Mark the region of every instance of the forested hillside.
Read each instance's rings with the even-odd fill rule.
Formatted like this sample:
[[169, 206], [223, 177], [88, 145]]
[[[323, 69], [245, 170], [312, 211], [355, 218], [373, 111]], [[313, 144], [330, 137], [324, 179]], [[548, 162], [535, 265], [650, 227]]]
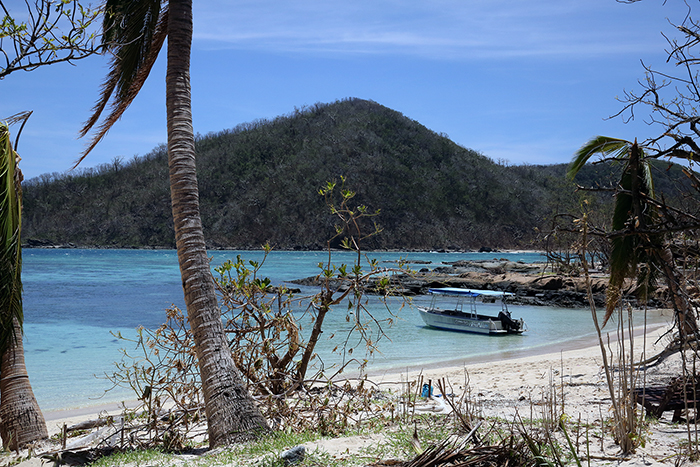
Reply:
[[[334, 220], [317, 191], [324, 183], [346, 176], [347, 187], [357, 192], [356, 201], [372, 210], [382, 209], [377, 221], [385, 231], [365, 245], [370, 248], [423, 249], [459, 249], [527, 247], [536, 239], [535, 228], [547, 226], [552, 213], [576, 209], [577, 203], [572, 184], [563, 178], [564, 167], [502, 166], [476, 152], [460, 146], [399, 113], [370, 101], [350, 99], [328, 104], [318, 104], [270, 121], [258, 121], [197, 139], [201, 213], [209, 247], [256, 248], [267, 241], [279, 249], [316, 249], [324, 247], [334, 232]], [[23, 237], [26, 242], [115, 247], [173, 247], [166, 148], [158, 147], [146, 156], [67, 174], [43, 176], [25, 183]]]

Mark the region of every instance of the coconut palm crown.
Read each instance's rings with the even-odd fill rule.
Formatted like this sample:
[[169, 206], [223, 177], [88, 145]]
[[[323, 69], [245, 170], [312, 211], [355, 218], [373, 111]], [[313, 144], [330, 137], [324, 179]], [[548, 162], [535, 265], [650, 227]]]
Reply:
[[606, 159], [624, 165], [615, 196], [614, 212], [611, 222], [612, 232], [608, 235], [611, 240], [610, 268], [610, 277], [606, 300], [606, 312], [603, 325], [607, 322], [620, 300], [625, 280], [636, 276], [638, 297], [645, 301], [650, 291], [655, 287], [658, 275], [658, 267], [654, 266], [656, 255], [651, 254], [651, 249], [661, 247], [662, 239], [660, 235], [649, 232], [647, 228], [652, 225], [657, 217], [656, 206], [648, 201], [654, 199], [654, 187], [649, 160], [644, 151], [637, 143], [610, 137], [598, 136], [591, 139], [577, 151], [569, 167], [567, 174], [572, 179], [593, 156], [599, 155]]
[[20, 240], [21, 226], [21, 192], [19, 174], [17, 167], [17, 156], [11, 146], [9, 128], [7, 124], [0, 122], [0, 230], [2, 234], [0, 252], [0, 311], [2, 315], [0, 319], [0, 354], [10, 346], [12, 341], [22, 337], [15, 335], [13, 322], [15, 318], [21, 325], [23, 319], [21, 271], [21, 244]]

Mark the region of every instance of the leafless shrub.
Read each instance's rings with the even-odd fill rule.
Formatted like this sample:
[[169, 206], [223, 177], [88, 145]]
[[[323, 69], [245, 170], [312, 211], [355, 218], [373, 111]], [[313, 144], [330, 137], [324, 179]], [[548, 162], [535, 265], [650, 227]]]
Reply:
[[182, 312], [175, 305], [167, 310], [167, 322], [154, 331], [139, 327], [136, 339], [129, 339], [118, 333], [117, 337], [134, 345], [134, 351], [122, 350], [122, 360], [116, 363], [116, 370], [106, 377], [115, 386], [127, 387], [133, 390], [139, 402], [137, 406], [125, 411], [122, 430], [121, 443], [134, 447], [160, 445], [169, 450], [182, 449], [193, 436], [193, 431], [204, 416], [200, 381], [192, 336]]
[[[366, 355], [371, 355], [384, 337], [384, 326], [391, 325], [394, 313], [389, 310], [388, 317], [379, 319], [366, 307], [365, 287], [373, 277], [373, 286], [390, 295], [389, 270], [378, 266], [377, 260], [367, 259], [360, 247], [362, 240], [381, 231], [376, 225], [365, 234], [362, 228], [362, 220], [376, 215], [363, 206], [351, 207], [350, 202], [356, 194], [344, 188], [344, 178], [340, 186], [330, 182], [320, 190], [333, 214], [342, 222], [335, 228], [340, 245], [356, 254], [353, 264], [335, 264], [332, 260], [331, 240], [328, 244], [328, 261], [319, 265], [320, 292], [310, 297], [296, 297], [286, 288], [273, 287], [269, 279], [261, 276], [260, 270], [272, 248], [265, 244], [263, 260], [246, 262], [241, 256], [216, 268], [216, 284], [232, 355], [251, 393], [256, 396], [264, 416], [279, 428], [311, 429], [334, 435], [360, 423], [371, 423], [375, 418], [382, 417], [393, 402], [381, 402], [378, 390], [361, 377], [353, 383], [337, 381], [337, 376], [352, 364], [360, 374], [369, 359], [353, 357], [356, 347], [364, 347]], [[168, 312], [168, 322], [155, 331], [140, 329], [135, 344], [135, 355], [125, 351], [116, 371], [108, 377], [114, 385], [131, 387], [141, 403], [127, 415], [129, 420], [145, 417], [145, 422], [127, 427], [132, 437], [139, 433], [134, 445], [158, 444], [172, 450], [183, 447], [192, 421], [202, 418], [199, 372], [191, 334], [185, 316], [174, 306]], [[335, 307], [344, 307], [349, 328], [333, 350], [343, 354], [340, 365], [326, 367], [316, 352], [325, 317]], [[309, 332], [303, 333], [302, 323], [311, 323]]]

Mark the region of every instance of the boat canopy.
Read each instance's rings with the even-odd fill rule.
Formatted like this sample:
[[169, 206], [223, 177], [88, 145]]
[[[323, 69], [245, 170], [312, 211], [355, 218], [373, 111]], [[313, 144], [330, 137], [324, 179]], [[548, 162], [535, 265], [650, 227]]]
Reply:
[[446, 287], [444, 288], [432, 288], [427, 291], [431, 294], [436, 294], [458, 296], [467, 296], [471, 297], [486, 296], [510, 296], [514, 293], [489, 290], [470, 289], [466, 289], [453, 287]]

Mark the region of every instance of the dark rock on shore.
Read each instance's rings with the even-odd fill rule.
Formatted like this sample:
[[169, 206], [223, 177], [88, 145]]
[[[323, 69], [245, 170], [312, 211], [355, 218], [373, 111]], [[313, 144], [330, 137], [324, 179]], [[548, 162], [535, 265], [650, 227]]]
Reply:
[[71, 242], [64, 244], [56, 244], [48, 240], [38, 239], [32, 239], [30, 238], [24, 243], [23, 248], [44, 248], [48, 249], [71, 248], [77, 248], [77, 246]]
[[[508, 302], [514, 304], [576, 308], [589, 306], [584, 277], [545, 273], [545, 265], [541, 263], [530, 264], [501, 260], [493, 261], [461, 261], [437, 266], [432, 269], [424, 268], [416, 272], [395, 274], [391, 276], [389, 290], [391, 294], [411, 296], [427, 294], [429, 288], [448, 287], [493, 290], [513, 293]], [[604, 307], [608, 277], [601, 275], [591, 276], [592, 294], [596, 307]], [[316, 276], [292, 282], [300, 285], [311, 286], [320, 285]], [[365, 290], [369, 293], [378, 293], [377, 286], [378, 278], [374, 278]], [[342, 287], [342, 282], [335, 281], [333, 287]], [[662, 304], [652, 301], [651, 306], [659, 306]]]

